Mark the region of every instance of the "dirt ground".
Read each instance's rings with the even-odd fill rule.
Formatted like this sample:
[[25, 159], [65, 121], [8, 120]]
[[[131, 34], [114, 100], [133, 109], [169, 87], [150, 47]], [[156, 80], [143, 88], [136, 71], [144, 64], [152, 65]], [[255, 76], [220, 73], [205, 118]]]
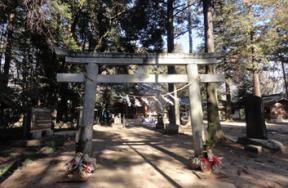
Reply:
[[[192, 132], [190, 127], [182, 127], [183, 133], [176, 135], [170, 135], [162, 134], [163, 130], [158, 130], [154, 129], [155, 125], [149, 124], [143, 124], [138, 120], [128, 120], [126, 129], [119, 129], [108, 127], [94, 126], [93, 155], [97, 160], [97, 171], [84, 183], [55, 183], [65, 172], [64, 164], [69, 158], [74, 156], [74, 144], [67, 144], [55, 153], [47, 157], [39, 159], [21, 170], [16, 171], [9, 176], [0, 186], [4, 188], [27, 188], [56, 187], [65, 188], [71, 187], [120, 188], [124, 187], [139, 188], [162, 188], [183, 187], [188, 188], [215, 187], [236, 188], [261, 187], [275, 188], [282, 187], [288, 187], [288, 155], [279, 153], [266, 153], [258, 154], [245, 151], [241, 145], [230, 143], [218, 144], [213, 150], [216, 156], [223, 157], [224, 168], [221, 170], [229, 177], [220, 179], [199, 179], [192, 171], [189, 166], [189, 157], [193, 155]], [[288, 146], [288, 123], [267, 123], [268, 137], [279, 141]], [[229, 123], [221, 122], [222, 128], [225, 134], [235, 140], [241, 136], [245, 136], [245, 122], [238, 122]]]

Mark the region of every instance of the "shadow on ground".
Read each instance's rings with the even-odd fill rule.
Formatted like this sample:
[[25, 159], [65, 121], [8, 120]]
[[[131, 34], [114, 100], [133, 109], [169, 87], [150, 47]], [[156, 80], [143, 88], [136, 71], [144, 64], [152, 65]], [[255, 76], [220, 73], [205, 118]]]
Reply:
[[[227, 174], [228, 178], [222, 179], [217, 179], [201, 180], [196, 177], [189, 168], [188, 161], [189, 157], [193, 155], [192, 130], [186, 128], [184, 134], [170, 135], [163, 134], [161, 130], [154, 129], [155, 125], [151, 124], [142, 124], [139, 120], [127, 125], [125, 129], [120, 130], [109, 127], [94, 126], [93, 145], [93, 155], [97, 160], [97, 171], [84, 183], [56, 183], [57, 179], [66, 172], [63, 165], [70, 157], [74, 156], [74, 144], [67, 145], [52, 155], [37, 160], [30, 166], [18, 173], [14, 173], [6, 180], [1, 185], [1, 187], [80, 187], [115, 187], [119, 188], [124, 187], [139, 187], [143, 188], [150, 187], [198, 187], [279, 187], [288, 187], [287, 174], [288, 166], [287, 155], [278, 153], [262, 154], [255, 154], [243, 150], [242, 146], [230, 144], [218, 144], [212, 151], [219, 157], [224, 157], [223, 163], [224, 165], [223, 172]], [[222, 125], [223, 131], [229, 136], [233, 137], [245, 135], [245, 128], [240, 121], [239, 125], [227, 124]], [[272, 133], [276, 137], [278, 133]]]

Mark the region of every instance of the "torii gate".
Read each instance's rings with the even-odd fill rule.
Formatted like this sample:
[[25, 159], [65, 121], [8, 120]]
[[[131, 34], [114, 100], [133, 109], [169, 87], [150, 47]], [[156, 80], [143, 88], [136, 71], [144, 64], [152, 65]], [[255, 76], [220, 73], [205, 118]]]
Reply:
[[[218, 58], [224, 57], [226, 53], [225, 51], [212, 53], [198, 54], [175, 54], [171, 53], [167, 54], [147, 54], [125, 53], [104, 53], [82, 52], [77, 52], [60, 49], [55, 47], [54, 49], [56, 54], [60, 56], [65, 56], [66, 62], [74, 64], [87, 64], [87, 73], [86, 74], [57, 73], [57, 82], [85, 82], [85, 87], [82, 124], [78, 133], [80, 137], [78, 144], [79, 149], [84, 153], [88, 153], [91, 157], [92, 151], [93, 122], [97, 83], [188, 83], [195, 80], [188, 88], [193, 138], [194, 153], [197, 157], [202, 151], [202, 138], [203, 116], [201, 100], [199, 83], [216, 82], [224, 82], [225, 78], [224, 75], [201, 74], [198, 80], [198, 65], [204, 65], [215, 64]], [[159, 74], [149, 74], [147, 71], [145, 74], [123, 75], [98, 75], [98, 64], [123, 65], [137, 65], [145, 70], [145, 65], [186, 65], [187, 74], [169, 74], [165, 75]]]

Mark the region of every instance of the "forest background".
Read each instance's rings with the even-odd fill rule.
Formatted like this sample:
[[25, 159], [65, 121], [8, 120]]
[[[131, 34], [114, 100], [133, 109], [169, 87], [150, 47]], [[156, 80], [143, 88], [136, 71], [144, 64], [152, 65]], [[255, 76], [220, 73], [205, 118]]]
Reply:
[[[0, 93], [12, 99], [20, 106], [17, 111], [5, 110], [2, 124], [6, 127], [13, 126], [30, 107], [45, 107], [51, 109], [54, 126], [60, 121], [66, 122], [75, 120], [75, 109], [83, 104], [84, 85], [80, 83], [57, 83], [56, 73], [78, 73], [86, 71], [85, 66], [67, 64], [64, 58], [58, 57], [53, 53], [53, 46], [71, 50], [98, 52], [137, 53], [183, 53], [183, 46], [189, 46], [189, 53], [200, 53], [204, 52], [205, 43], [203, 13], [203, 6], [208, 0], [153, 0], [149, 1], [133, 0], [16, 0], [0, 0], [0, 23], [1, 33], [0, 56], [1, 60], [0, 71]], [[216, 67], [217, 73], [225, 74], [226, 84], [217, 84], [218, 96], [234, 102], [239, 102], [246, 93], [255, 93], [255, 84], [260, 86], [260, 96], [282, 92], [286, 93], [287, 54], [288, 8], [288, 2], [284, 0], [216, 0], [208, 2], [211, 4], [213, 19], [213, 31], [215, 51], [226, 50], [228, 55], [219, 61]], [[113, 107], [111, 89], [123, 93], [128, 93], [131, 89], [129, 84], [117, 85], [98, 85], [101, 92], [97, 97], [95, 107], [99, 109], [95, 120], [100, 121], [104, 110], [113, 113]], [[101, 66], [98, 74], [134, 74], [137, 70], [137, 66]], [[168, 74], [168, 67], [150, 66], [150, 73]], [[176, 42], [169, 51], [169, 33]], [[176, 67], [175, 71], [180, 74], [185, 74], [185, 67]], [[206, 87], [201, 85], [202, 98], [206, 98]], [[187, 90], [178, 93], [178, 97], [182, 98], [188, 95]], [[163, 92], [168, 92], [168, 86], [163, 84]], [[206, 68], [202, 67], [199, 73], [204, 73]], [[183, 36], [184, 40], [176, 40]], [[259, 82], [255, 79], [258, 74]], [[199, 43], [196, 48], [195, 43]]]

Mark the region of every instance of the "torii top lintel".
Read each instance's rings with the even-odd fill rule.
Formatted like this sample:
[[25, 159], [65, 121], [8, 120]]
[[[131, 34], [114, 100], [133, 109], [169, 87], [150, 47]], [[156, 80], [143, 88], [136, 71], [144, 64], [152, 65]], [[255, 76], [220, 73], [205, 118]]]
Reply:
[[149, 53], [145, 54], [135, 53], [103, 53], [83, 52], [79, 52], [71, 51], [54, 47], [55, 53], [59, 56], [66, 56], [66, 63], [81, 64], [96, 63], [100, 64], [121, 65], [163, 65], [186, 65], [190, 63], [201, 64], [201, 65], [214, 64], [218, 61], [216, 60], [223, 57], [226, 55], [226, 51], [214, 52], [215, 53], [192, 54], [187, 54], [171, 53], [167, 54], [161, 53]]

